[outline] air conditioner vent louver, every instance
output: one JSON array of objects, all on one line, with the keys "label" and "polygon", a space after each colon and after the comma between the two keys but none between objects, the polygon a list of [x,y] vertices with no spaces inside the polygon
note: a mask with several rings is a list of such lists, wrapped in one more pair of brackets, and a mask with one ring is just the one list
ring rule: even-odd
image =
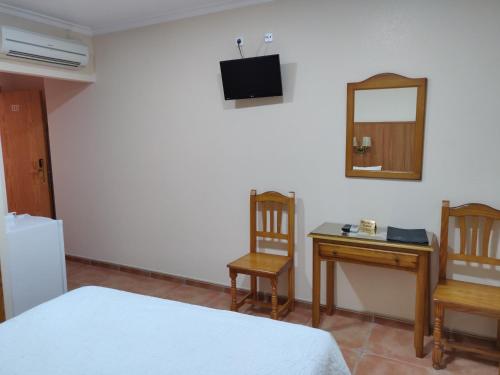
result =
[{"label": "air conditioner vent louver", "polygon": [[12,50],[6,55],[13,57],[23,58],[26,59],[39,61],[43,62],[54,63],[67,66],[76,67],[80,66],[80,63],[61,59],[53,58],[45,56],[41,56],[33,54],[21,52],[19,51],[12,51]]},{"label": "air conditioner vent louver", "polygon": [[[51,50],[65,53],[74,54],[82,56],[86,56],[85,55],[84,53],[80,53],[73,51],[66,50],[55,48],[55,47],[51,45],[44,46],[44,48]],[[23,44],[28,46],[39,47],[39,45],[25,41],[6,38],[6,41],[10,42]]]},{"label": "air conditioner vent louver", "polygon": [[84,44],[78,41],[53,37],[6,26],[1,26],[0,53],[6,56],[50,64],[68,68],[79,68],[87,65],[89,60],[89,48]]}]

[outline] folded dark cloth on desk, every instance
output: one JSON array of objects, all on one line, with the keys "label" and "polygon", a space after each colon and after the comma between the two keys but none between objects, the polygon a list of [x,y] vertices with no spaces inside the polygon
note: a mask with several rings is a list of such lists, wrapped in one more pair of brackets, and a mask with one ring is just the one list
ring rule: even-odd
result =
[{"label": "folded dark cloth on desk", "polygon": [[417,244],[424,245],[429,245],[427,234],[424,229],[405,229],[397,228],[389,226],[387,229],[387,241],[392,241],[396,242]]}]

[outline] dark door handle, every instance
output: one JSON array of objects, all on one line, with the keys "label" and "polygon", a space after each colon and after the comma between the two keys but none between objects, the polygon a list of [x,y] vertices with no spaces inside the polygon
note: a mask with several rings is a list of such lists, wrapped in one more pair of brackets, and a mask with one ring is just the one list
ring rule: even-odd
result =
[{"label": "dark door handle", "polygon": [[39,175],[40,179],[42,183],[45,183],[46,179],[46,175],[45,160],[43,159],[38,159],[37,166],[37,171]]}]

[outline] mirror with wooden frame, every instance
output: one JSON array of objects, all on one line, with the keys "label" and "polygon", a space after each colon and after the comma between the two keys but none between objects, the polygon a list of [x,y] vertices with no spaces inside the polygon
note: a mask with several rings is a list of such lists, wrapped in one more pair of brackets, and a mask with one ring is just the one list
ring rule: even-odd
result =
[{"label": "mirror with wooden frame", "polygon": [[391,73],[385,73],[371,77],[363,82],[347,83],[346,177],[379,178],[421,180],[422,172],[425,112],[427,78],[409,78]]}]

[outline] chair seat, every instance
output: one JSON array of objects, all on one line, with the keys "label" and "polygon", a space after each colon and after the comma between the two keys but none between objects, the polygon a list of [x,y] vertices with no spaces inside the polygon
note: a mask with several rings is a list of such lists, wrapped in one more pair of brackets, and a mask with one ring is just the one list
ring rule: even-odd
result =
[{"label": "chair seat", "polygon": [[289,266],[292,261],[292,257],[262,253],[250,253],[232,262],[227,265],[229,268],[242,273],[258,273],[271,276],[276,275]]},{"label": "chair seat", "polygon": [[500,319],[500,287],[491,286],[454,280],[447,280],[438,284],[434,292],[433,297],[434,302],[440,303],[450,308],[462,311],[468,311],[495,317]]}]

